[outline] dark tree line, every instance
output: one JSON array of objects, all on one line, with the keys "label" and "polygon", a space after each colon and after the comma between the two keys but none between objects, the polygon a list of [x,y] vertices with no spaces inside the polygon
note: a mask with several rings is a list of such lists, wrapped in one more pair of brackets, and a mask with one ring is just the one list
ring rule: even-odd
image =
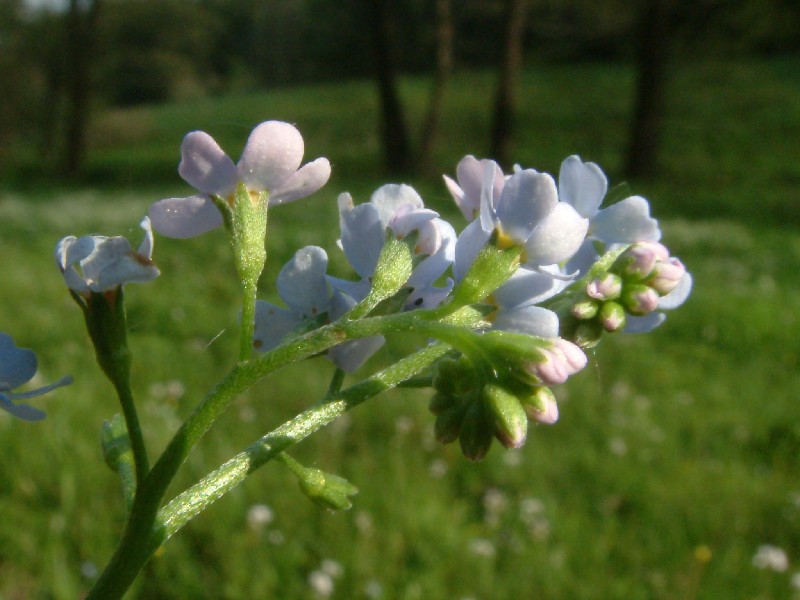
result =
[{"label": "dark tree line", "polygon": [[[426,167],[435,144],[450,72],[459,65],[494,69],[497,75],[491,139],[486,142],[492,154],[506,164],[513,135],[517,75],[526,60],[627,60],[637,65],[637,85],[631,124],[628,169],[631,174],[648,175],[657,170],[657,149],[669,92],[669,74],[676,55],[690,56],[714,46],[732,51],[771,52],[799,49],[800,4],[787,0],[700,0],[691,4],[676,0],[567,0],[560,2],[537,0],[249,0],[67,0],[65,12],[32,14],[22,0],[0,0],[0,84],[5,92],[0,108],[0,152],[17,141],[36,142],[39,154],[59,163],[66,174],[80,171],[85,151],[86,128],[91,107],[164,101],[185,96],[323,80],[374,77],[381,108],[380,128],[387,166],[397,171]],[[397,91],[397,76],[407,73],[433,74],[428,108],[419,123],[410,123]]]}]

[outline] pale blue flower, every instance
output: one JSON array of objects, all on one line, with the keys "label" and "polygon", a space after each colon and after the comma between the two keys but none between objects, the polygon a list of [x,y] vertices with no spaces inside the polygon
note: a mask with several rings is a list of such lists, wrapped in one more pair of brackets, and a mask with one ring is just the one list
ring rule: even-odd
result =
[{"label": "pale blue flower", "polygon": [[35,353],[31,350],[17,347],[11,337],[7,334],[0,332],[0,408],[21,419],[29,421],[37,421],[45,418],[45,413],[31,406],[17,401],[42,395],[58,387],[67,385],[72,382],[72,378],[68,376],[62,378],[53,384],[25,392],[14,393],[12,390],[23,385],[33,378],[37,369],[37,359]]},{"label": "pale blue flower", "polygon": [[200,194],[182,198],[171,198],[159,201],[151,206],[149,213],[156,231],[168,237],[189,238],[205,233],[221,225],[223,221],[222,215],[211,199],[212,194],[230,202],[237,185],[243,182],[251,193],[269,192],[269,206],[289,202],[309,195],[320,189],[330,177],[330,164],[326,158],[320,158],[300,168],[304,151],[303,137],[293,125],[278,121],[266,121],[257,126],[250,135],[239,162],[235,165],[210,135],[201,131],[191,132],[185,136],[181,146],[182,159],[179,166],[179,173],[184,180],[198,190]]},{"label": "pale blue flower", "polygon": [[608,244],[623,243],[633,243],[641,241],[657,241],[662,237],[657,221],[650,217],[650,209],[648,201],[640,196],[631,196],[604,208],[600,208],[608,188],[607,179],[599,166],[591,162],[583,162],[576,154],[563,160],[559,173],[558,192],[560,200],[572,206],[583,217],[589,219],[588,236]]},{"label": "pale blue flower", "polygon": [[463,277],[476,256],[495,230],[499,233],[498,243],[502,245],[516,245],[522,247],[522,263],[524,267],[535,269],[564,262],[575,254],[585,239],[588,227],[588,220],[580,215],[570,204],[559,201],[555,183],[549,175],[530,169],[520,169],[506,179],[498,198],[496,189],[499,167],[492,161],[487,161],[483,166],[480,214],[462,233],[458,238],[454,271],[457,280]]},{"label": "pale blue flower", "polygon": [[411,291],[407,303],[407,308],[436,306],[448,296],[453,281],[449,281],[442,287],[434,284],[453,262],[455,255],[455,232],[451,225],[440,218],[436,212],[425,208],[422,199],[416,191],[408,185],[388,184],[375,190],[369,202],[355,206],[351,196],[346,193],[338,197],[341,234],[340,244],[348,260],[362,280],[354,282],[331,278],[333,285],[359,301],[367,296],[380,254],[384,244],[387,230],[391,230],[399,240],[414,232],[418,235],[413,253],[421,258],[405,285]]},{"label": "pale blue flower", "polygon": [[157,277],[161,273],[151,260],[153,247],[153,236],[149,218],[145,216],[140,225],[146,234],[137,251],[135,252],[126,238],[119,236],[110,237],[93,235],[80,237],[68,236],[58,242],[55,253],[56,262],[68,287],[78,294],[100,293],[111,290],[123,284],[133,282],[147,282]]},{"label": "pale blue flower", "polygon": [[[334,321],[353,307],[356,303],[353,299],[330,285],[326,275],[328,260],[327,255],[321,247],[308,246],[297,251],[293,258],[282,269],[277,279],[277,290],[287,309],[262,300],[256,300],[255,315],[254,348],[259,351],[267,351],[277,346],[291,334],[301,332],[304,326],[320,325]],[[354,371],[384,344],[383,336],[374,336],[340,344],[328,351],[328,357],[340,368],[346,371]]]}]

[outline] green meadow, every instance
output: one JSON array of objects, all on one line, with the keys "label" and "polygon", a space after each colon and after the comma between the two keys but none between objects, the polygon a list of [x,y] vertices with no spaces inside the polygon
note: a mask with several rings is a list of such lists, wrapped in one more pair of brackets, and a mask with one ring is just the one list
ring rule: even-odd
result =
[{"label": "green meadow", "polygon": [[[428,391],[399,390],[376,397],[297,447],[292,454],[300,461],[346,477],[361,489],[350,512],[321,512],[299,490],[289,470],[270,463],[188,525],[159,550],[127,597],[149,599],[336,598],[340,599],[485,600],[505,598],[663,600],[800,598],[800,121],[800,58],[679,65],[670,80],[660,178],[627,182],[632,192],[648,197],[664,232],[663,240],[695,276],[690,300],[649,336],[610,336],[590,355],[590,366],[559,389],[560,419],[554,426],[533,427],[523,450],[495,448],[477,465],[433,439]],[[101,423],[119,411],[112,388],[96,366],[80,312],[69,296],[52,258],[54,245],[64,235],[125,235],[138,245],[138,222],[155,199],[191,193],[176,173],[181,137],[192,128],[209,131],[234,158],[257,122],[275,118],[296,123],[306,139],[306,160],[327,155],[335,175],[315,196],[270,211],[269,256],[260,296],[275,301],[274,277],[295,250],[310,243],[325,247],[336,275],[354,278],[337,247],[336,195],[347,190],[361,203],[381,182],[375,94],[371,82],[352,81],[98,113],[92,127],[88,184],[67,187],[39,174],[33,149],[20,145],[0,191],[0,329],[39,354],[38,384],[72,373],[76,382],[36,401],[49,417],[32,425],[0,415],[0,600],[75,599],[87,591],[111,554],[125,519],[117,478],[103,463],[99,441]],[[220,230],[188,241],[156,239],[154,257],[163,275],[152,283],[126,287],[134,388],[151,457],[160,452],[184,417],[235,362],[238,289],[226,239]],[[562,158],[575,153],[604,167],[612,185],[621,183],[634,73],[626,66],[588,64],[529,68],[521,83],[515,158],[520,164],[556,174]],[[334,369],[319,357],[283,370],[240,396],[192,454],[172,488],[173,496],[246,445],[322,397]],[[428,173],[410,179],[431,207],[463,226],[441,180],[465,153],[485,156],[494,75],[485,71],[456,74],[447,98],[440,142]],[[430,82],[418,77],[402,81],[411,126],[421,122]],[[362,369],[364,376],[423,342],[395,339]],[[788,568],[759,568],[752,559],[765,544],[784,551]]]}]

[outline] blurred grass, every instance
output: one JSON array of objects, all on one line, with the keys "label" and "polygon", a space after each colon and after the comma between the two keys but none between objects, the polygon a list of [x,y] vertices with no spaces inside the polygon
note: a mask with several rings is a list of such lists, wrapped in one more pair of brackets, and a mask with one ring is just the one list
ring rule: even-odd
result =
[{"label": "blurred grass", "polygon": [[[664,147],[664,176],[653,182],[630,182],[634,191],[650,198],[668,244],[695,274],[696,287],[689,301],[652,335],[609,338],[592,356],[592,365],[560,391],[561,418],[557,426],[534,428],[524,449],[511,453],[494,448],[483,464],[466,463],[455,448],[434,444],[425,392],[396,391],[365,405],[297,448],[297,458],[347,477],[362,489],[351,512],[321,513],[299,493],[290,475],[278,465],[267,466],[170,541],[151,563],[131,598],[314,598],[308,579],[333,559],[334,598],[456,599],[461,598],[792,598],[791,577],[800,558],[800,395],[798,319],[800,313],[799,104],[797,59],[685,66],[673,76]],[[347,188],[362,202],[380,182],[372,87],[363,81],[104,113],[93,129],[92,187],[73,189],[16,178],[0,195],[0,241],[5,280],[0,289],[0,328],[39,353],[42,383],[72,372],[76,383],[41,400],[49,419],[35,426],[0,417],[0,599],[78,598],[109,556],[124,519],[116,481],[99,457],[99,425],[116,411],[110,385],[100,378],[77,311],[52,265],[52,247],[62,235],[100,232],[140,238],[136,225],[153,199],[188,192],[175,175],[180,138],[188,129],[205,129],[237,156],[252,125],[269,117],[296,122],[306,138],[307,158],[329,156],[335,177],[317,196],[270,212],[269,264],[261,296],[276,297],[270,281],[295,249],[310,242],[327,248],[338,275],[350,276],[336,247],[335,195]],[[157,240],[155,257],[164,275],[151,284],[127,288],[135,387],[151,453],[161,449],[180,420],[229,367],[236,348],[237,295],[224,236],[218,231],[190,241]],[[533,68],[525,73],[516,157],[521,164],[556,173],[562,157],[575,152],[602,165],[617,184],[627,129],[632,72],[614,65]],[[319,359],[291,367],[243,395],[192,455],[175,491],[321,396],[331,373],[330,365]],[[454,79],[434,171],[450,172],[464,153],[484,154],[492,74],[463,72]],[[751,559],[761,544],[778,545],[790,555],[789,572],[756,570]],[[412,178],[432,208],[455,215],[437,174]],[[428,82],[405,80],[404,92],[414,117],[422,113]],[[259,528],[247,525],[248,508],[267,503],[275,519]],[[374,368],[400,354],[390,346],[369,365]]]}]

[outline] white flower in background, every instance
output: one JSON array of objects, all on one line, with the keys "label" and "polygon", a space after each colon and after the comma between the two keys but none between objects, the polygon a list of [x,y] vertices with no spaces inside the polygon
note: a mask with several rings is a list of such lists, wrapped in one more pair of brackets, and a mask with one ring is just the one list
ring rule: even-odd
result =
[{"label": "white flower in background", "polygon": [[73,291],[79,294],[99,293],[111,290],[125,283],[151,281],[161,273],[151,260],[153,247],[153,236],[149,218],[145,217],[140,224],[146,235],[136,252],[125,237],[117,236],[111,237],[95,235],[89,235],[80,237],[68,236],[58,242],[55,253],[56,262],[68,287]]},{"label": "white flower in background", "polygon": [[777,572],[784,572],[788,570],[789,564],[788,556],[784,550],[776,546],[766,544],[759,547],[752,560],[753,566],[763,570],[771,570]]},{"label": "white flower in background", "polygon": [[251,133],[238,163],[234,163],[209,134],[201,131],[191,132],[185,136],[181,146],[181,160],[178,171],[184,180],[198,190],[200,194],[182,198],[164,199],[152,205],[149,212],[155,230],[170,238],[191,238],[209,231],[223,224],[222,215],[210,197],[216,196],[230,202],[237,185],[242,182],[251,193],[269,192],[269,206],[285,203],[308,196],[321,188],[330,177],[330,164],[326,158],[319,158],[300,168],[305,148],[301,134],[292,124],[278,121],[267,121],[258,125]]},{"label": "white flower in background", "polygon": [[11,337],[7,334],[0,332],[0,409],[4,410],[14,416],[27,421],[37,421],[45,418],[45,413],[33,407],[17,401],[42,395],[56,388],[70,384],[73,379],[68,376],[64,377],[55,383],[31,391],[15,393],[11,391],[23,385],[32,379],[36,372],[38,363],[35,353],[31,350],[17,347]]}]

